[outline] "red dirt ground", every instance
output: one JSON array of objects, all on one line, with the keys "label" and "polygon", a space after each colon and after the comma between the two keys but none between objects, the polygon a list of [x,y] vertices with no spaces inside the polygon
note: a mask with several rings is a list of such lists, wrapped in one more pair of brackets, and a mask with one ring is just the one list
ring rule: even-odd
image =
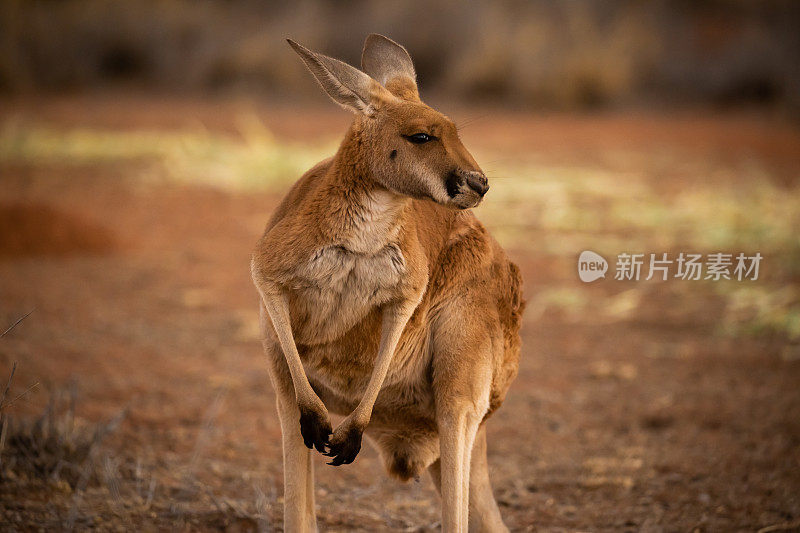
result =
[{"label": "red dirt ground", "polygon": [[[12,394],[39,380],[41,387],[12,408],[16,418],[42,411],[50,392],[75,383],[78,391],[76,412],[82,421],[100,422],[128,408],[123,424],[102,445],[108,477],[90,481],[83,493],[63,484],[22,476],[0,479],[0,524],[26,529],[61,529],[74,512],[74,526],[107,529],[281,529],[280,431],[267,375],[254,332],[258,302],[249,278],[248,256],[279,194],[223,192],[207,188],[171,185],[147,189],[129,178],[138,164],[62,166],[5,162],[0,169],[0,324],[8,324],[34,307],[34,313],[0,341],[0,371],[19,361]],[[502,409],[488,422],[494,491],[512,531],[752,531],[776,524],[780,531],[800,529],[800,362],[782,359],[783,340],[720,337],[715,332],[716,301],[709,297],[701,308],[686,308],[653,290],[647,307],[634,319],[607,324],[550,314],[527,317],[523,329],[524,347],[520,373]],[[797,167],[800,157],[798,134],[788,125],[777,128],[752,117],[683,119],[652,116],[522,117],[493,115],[483,120],[480,133],[470,126],[464,135],[488,146],[551,152],[552,157],[589,157],[611,146],[647,151],[665,143],[724,154],[748,149],[777,164]],[[384,476],[375,451],[366,446],[353,466],[334,468],[316,460],[320,529],[327,531],[429,530],[438,527],[438,501],[427,477],[404,486]],[[226,112],[234,103],[116,101],[70,98],[3,103],[0,112],[57,125],[120,128],[176,128],[199,120],[212,129],[233,130]],[[341,131],[348,117],[329,112],[319,120],[299,120],[290,110],[257,107],[275,133],[295,138]],[[532,247],[510,251],[523,270],[528,297],[555,280],[571,279],[562,262]],[[591,288],[599,302],[611,289]]]}]

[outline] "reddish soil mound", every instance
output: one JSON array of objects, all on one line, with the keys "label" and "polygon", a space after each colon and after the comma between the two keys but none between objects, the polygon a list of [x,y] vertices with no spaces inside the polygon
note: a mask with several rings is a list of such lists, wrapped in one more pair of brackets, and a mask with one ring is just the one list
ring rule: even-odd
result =
[{"label": "reddish soil mound", "polygon": [[29,204],[0,204],[0,257],[11,257],[65,255],[87,253],[98,254],[112,251],[117,247],[113,234],[105,228],[72,213],[63,212],[47,204],[27,203]]}]

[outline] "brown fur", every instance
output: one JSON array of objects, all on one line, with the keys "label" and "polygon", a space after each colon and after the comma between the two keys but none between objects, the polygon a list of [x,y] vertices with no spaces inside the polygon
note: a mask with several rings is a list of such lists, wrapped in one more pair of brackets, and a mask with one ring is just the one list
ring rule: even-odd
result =
[{"label": "brown fur", "polygon": [[[482,172],[459,140],[453,122],[419,101],[413,73],[396,72],[411,65],[400,46],[380,36],[369,36],[363,64],[380,65],[383,56],[391,67],[384,87],[357,70],[293,44],[333,99],[358,113],[335,156],[316,165],[297,182],[274,213],[251,259],[253,279],[262,296],[262,323],[271,376],[278,395],[285,447],[290,432],[301,433],[306,445],[333,451],[334,462],[355,458],[363,430],[375,441],[389,473],[403,481],[417,476],[430,467],[441,473],[445,531],[466,528],[465,502],[449,504],[448,499],[465,498],[472,489],[470,525],[503,530],[495,502],[473,500],[492,496],[487,473],[478,469],[475,478],[484,484],[474,489],[469,476],[469,457],[485,434],[478,426],[501,404],[517,371],[520,349],[519,328],[523,306],[520,272],[473,214],[466,209],[480,203]],[[287,482],[287,493],[293,493],[299,514],[286,511],[287,529],[313,529],[313,480],[307,477],[305,490]],[[327,443],[319,444],[314,438],[327,439],[328,411],[348,416]],[[451,451],[449,427],[462,427],[460,454]],[[437,139],[417,146],[407,137],[422,132]],[[485,439],[481,459],[472,458],[473,468],[485,469]],[[292,370],[292,353],[295,348],[303,367]],[[446,180],[459,182],[455,195],[448,193]],[[455,460],[466,473],[459,477],[451,470]],[[386,361],[385,376],[376,378],[381,360]],[[364,399],[375,389],[374,406]],[[291,327],[291,338],[275,334]],[[298,412],[304,418],[298,432],[297,420]],[[284,449],[284,460],[296,452]],[[381,348],[389,357],[380,359]]]}]

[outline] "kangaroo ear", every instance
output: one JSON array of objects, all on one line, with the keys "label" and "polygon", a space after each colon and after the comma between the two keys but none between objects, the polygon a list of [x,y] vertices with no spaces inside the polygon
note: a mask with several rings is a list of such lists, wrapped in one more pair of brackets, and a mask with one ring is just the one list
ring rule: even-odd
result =
[{"label": "kangaroo ear", "polygon": [[403,46],[380,34],[370,34],[366,38],[362,54],[362,70],[371,76],[396,96],[407,99],[419,99],[415,71],[411,57]]},{"label": "kangaroo ear", "polygon": [[335,59],[312,51],[290,39],[287,39],[288,43],[300,56],[308,68],[325,91],[336,103],[349,110],[371,116],[376,111],[371,103],[375,96],[376,89],[381,89],[377,83],[371,77],[357,69],[345,63]]}]

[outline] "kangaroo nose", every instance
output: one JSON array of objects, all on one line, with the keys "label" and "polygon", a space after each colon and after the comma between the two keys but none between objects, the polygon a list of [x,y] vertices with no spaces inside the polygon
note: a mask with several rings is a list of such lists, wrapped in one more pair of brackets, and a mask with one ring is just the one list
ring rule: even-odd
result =
[{"label": "kangaroo nose", "polygon": [[488,179],[482,173],[476,172],[469,172],[466,176],[466,181],[469,187],[483,197],[489,189]]}]

